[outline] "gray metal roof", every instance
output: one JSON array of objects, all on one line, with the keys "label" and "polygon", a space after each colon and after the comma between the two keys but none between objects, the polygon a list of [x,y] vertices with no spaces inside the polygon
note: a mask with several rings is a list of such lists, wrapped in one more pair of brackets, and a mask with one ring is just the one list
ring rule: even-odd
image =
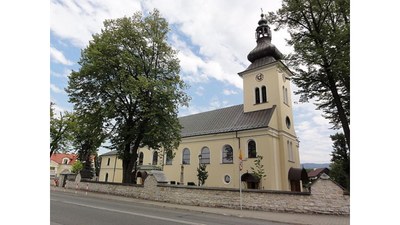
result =
[{"label": "gray metal roof", "polygon": [[197,114],[187,116],[179,118],[180,123],[183,127],[181,131],[182,137],[186,137],[210,134],[222,133],[236,131],[267,127],[272,116],[275,106],[271,108],[252,112],[244,113],[243,108],[243,104],[238,105]]},{"label": "gray metal roof", "polygon": [[[179,121],[182,126],[181,134],[182,138],[202,135],[222,133],[261,128],[264,128],[268,126],[273,113],[275,109],[275,105],[271,108],[257,111],[244,113],[243,104],[210,111],[205,112],[182,117],[179,118]],[[118,151],[114,150],[100,156],[116,155]]]},{"label": "gray metal roof", "polygon": [[116,155],[117,154],[117,150],[112,150],[114,151],[110,151],[99,156],[109,156]]}]

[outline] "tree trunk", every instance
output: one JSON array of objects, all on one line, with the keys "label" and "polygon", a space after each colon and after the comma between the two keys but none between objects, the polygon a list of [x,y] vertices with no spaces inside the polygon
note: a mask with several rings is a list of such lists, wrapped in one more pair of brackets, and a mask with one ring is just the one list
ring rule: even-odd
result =
[{"label": "tree trunk", "polygon": [[327,73],[328,77],[329,87],[333,97],[333,100],[338,112],[339,118],[341,122],[345,137],[346,143],[348,147],[348,148],[350,152],[350,129],[346,114],[344,109],[342,103],[340,96],[338,93],[335,80],[333,78],[332,72],[328,69],[327,68]]}]

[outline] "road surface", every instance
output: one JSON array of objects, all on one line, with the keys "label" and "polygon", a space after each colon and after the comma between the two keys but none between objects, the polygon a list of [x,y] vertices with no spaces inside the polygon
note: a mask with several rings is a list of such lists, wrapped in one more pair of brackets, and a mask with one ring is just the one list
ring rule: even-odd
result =
[{"label": "road surface", "polygon": [[67,192],[52,191],[50,197],[50,217],[51,225],[127,225],[172,225],[179,224],[200,225],[204,224],[211,225],[234,224],[244,224],[249,225],[253,224],[274,225],[285,225],[284,223],[280,223],[263,220],[214,214],[185,210],[166,208],[155,205],[151,205],[137,201],[124,201],[116,199],[99,198],[95,196],[78,194]]}]

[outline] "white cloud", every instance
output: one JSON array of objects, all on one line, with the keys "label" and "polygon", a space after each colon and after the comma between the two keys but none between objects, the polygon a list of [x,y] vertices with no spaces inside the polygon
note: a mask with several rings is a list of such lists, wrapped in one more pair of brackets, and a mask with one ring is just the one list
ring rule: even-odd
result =
[{"label": "white cloud", "polygon": [[58,63],[65,65],[72,65],[73,63],[65,57],[63,53],[57,49],[53,47],[50,47],[50,55],[52,60]]},{"label": "white cloud", "polygon": [[64,90],[60,88],[53,84],[50,84],[50,88],[52,92],[53,91],[55,93],[65,93]]},{"label": "white cloud", "polygon": [[49,72],[52,73],[50,74],[56,77],[64,78],[68,78],[70,74],[72,71],[71,69],[64,69],[62,73],[60,73],[53,71]]},{"label": "white cloud", "polygon": [[203,96],[204,94],[204,87],[200,86],[196,89],[195,93],[199,96]]},{"label": "white cloud", "polygon": [[224,95],[233,95],[238,94],[238,92],[233,90],[224,89],[223,92]]},{"label": "white cloud", "polygon": [[67,39],[74,45],[80,48],[85,47],[92,38],[92,34],[100,32],[103,25],[103,21],[106,19],[110,19],[133,15],[133,13],[141,9],[139,1],[125,0],[114,1],[104,0],[79,0],[63,1],[51,0],[50,5],[50,18],[51,16],[50,25],[51,31],[57,36],[63,39]]}]

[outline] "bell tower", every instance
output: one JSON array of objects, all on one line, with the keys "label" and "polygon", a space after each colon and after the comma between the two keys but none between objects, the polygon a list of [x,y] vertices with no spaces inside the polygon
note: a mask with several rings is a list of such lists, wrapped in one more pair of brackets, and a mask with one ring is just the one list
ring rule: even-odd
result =
[{"label": "bell tower", "polygon": [[271,30],[263,13],[262,14],[255,31],[255,35],[257,46],[248,54],[247,58],[251,63],[246,69],[238,74],[243,80],[243,91],[244,113],[271,108],[275,105],[276,107],[275,111],[278,121],[275,129],[289,133],[295,136],[295,134],[292,122],[293,118],[291,98],[290,82],[291,72],[281,60],[283,58],[283,54],[271,43],[272,37]]}]

